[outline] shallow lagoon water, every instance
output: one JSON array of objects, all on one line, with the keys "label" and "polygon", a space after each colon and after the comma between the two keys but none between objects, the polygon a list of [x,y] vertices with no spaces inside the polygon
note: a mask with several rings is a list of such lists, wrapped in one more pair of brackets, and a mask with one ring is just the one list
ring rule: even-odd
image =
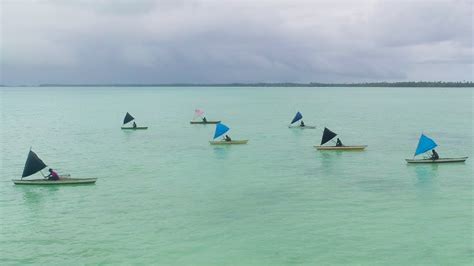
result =
[{"label": "shallow lagoon water", "polygon": [[[427,165],[407,165],[403,159],[412,157],[419,135],[423,132],[437,141],[441,157],[473,156],[473,88],[165,88],[91,88],[0,88],[1,103],[0,256],[3,264],[128,264],[197,265],[333,265],[337,264],[434,265],[471,265],[474,259],[473,232],[473,157],[463,164]],[[10,179],[20,177],[30,146],[50,166],[75,177],[99,177],[96,185],[51,187],[14,186]],[[189,125],[195,108],[205,109],[208,119],[220,119],[231,128],[230,135],[235,139],[250,139],[248,145],[221,147],[208,145],[214,130],[214,125]],[[366,152],[317,151],[313,146],[319,144],[324,125],[336,132],[345,144],[368,144]],[[137,124],[149,126],[147,131],[121,131],[121,121],[127,111],[136,117]],[[288,129],[287,125],[297,110],[303,113],[305,124],[318,126],[315,130]]]}]

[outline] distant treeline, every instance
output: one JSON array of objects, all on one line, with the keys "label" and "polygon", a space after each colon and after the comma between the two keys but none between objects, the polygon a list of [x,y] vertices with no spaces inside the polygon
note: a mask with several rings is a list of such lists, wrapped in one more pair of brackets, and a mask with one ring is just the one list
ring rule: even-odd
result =
[{"label": "distant treeline", "polygon": [[[216,83],[212,84],[198,83],[181,83],[159,84],[41,84],[40,87],[474,87],[474,82],[470,81],[457,82],[429,81],[411,81],[407,82],[377,82],[355,83],[321,83],[317,82],[305,83]],[[5,85],[0,85],[1,86],[7,86]]]},{"label": "distant treeline", "polygon": [[378,82],[356,83],[338,83],[340,84],[332,83],[310,83],[309,86],[318,87],[474,87],[474,82],[470,81],[458,82],[445,82],[439,81],[435,82],[423,81],[418,81],[416,82]]}]

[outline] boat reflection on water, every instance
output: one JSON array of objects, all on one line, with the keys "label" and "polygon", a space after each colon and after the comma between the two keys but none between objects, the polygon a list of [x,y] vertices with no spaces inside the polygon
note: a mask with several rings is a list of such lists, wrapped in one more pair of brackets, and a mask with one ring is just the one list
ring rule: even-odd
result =
[{"label": "boat reflection on water", "polygon": [[19,190],[22,194],[22,198],[26,206],[30,207],[32,210],[36,210],[42,207],[44,203],[46,207],[48,199],[45,202],[44,198],[50,198],[56,194],[59,189],[59,186],[15,186],[15,189]]},{"label": "boat reflection on water", "polygon": [[339,151],[335,151],[337,152],[323,152],[319,153],[320,155],[321,161],[320,159],[321,165],[321,173],[325,175],[331,175],[335,172],[333,171],[338,169],[337,165],[340,165],[340,159],[339,159],[342,155],[343,152]]},{"label": "boat reflection on water", "polygon": [[425,165],[416,165],[415,167],[411,167],[415,173],[416,177],[415,184],[414,184],[416,188],[424,192],[425,195],[428,191],[430,195],[435,189],[435,185],[437,182],[438,173],[438,169],[439,165],[437,164],[429,164]]},{"label": "boat reflection on water", "polygon": [[229,153],[231,148],[230,146],[232,145],[212,145],[213,149],[212,149],[216,159],[223,160],[227,159],[229,157]]}]

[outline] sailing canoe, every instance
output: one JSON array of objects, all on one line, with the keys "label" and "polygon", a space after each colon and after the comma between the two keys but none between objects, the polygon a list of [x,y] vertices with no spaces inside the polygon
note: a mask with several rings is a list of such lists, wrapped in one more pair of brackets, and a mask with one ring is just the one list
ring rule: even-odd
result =
[{"label": "sailing canoe", "polygon": [[[196,109],[195,112],[194,116],[192,121],[190,121],[190,124],[217,124],[221,122],[222,121],[208,120],[204,121],[201,119],[207,119],[202,115],[204,115],[204,111],[200,110],[201,109]],[[200,118],[200,120],[197,120],[197,118]]]},{"label": "sailing canoe", "polygon": [[149,128],[147,127],[134,127],[136,128],[132,127],[121,127],[122,130],[145,130]]},{"label": "sailing canoe", "polygon": [[223,135],[231,129],[225,125],[221,123],[217,123],[214,135],[213,140],[212,140],[208,142],[212,145],[223,145],[242,144],[247,144],[248,140],[228,140],[230,141],[222,140],[214,140],[216,139]]},{"label": "sailing canoe", "polygon": [[96,182],[97,178],[70,178],[69,174],[59,176],[59,180],[37,179],[33,179],[27,180],[22,178],[30,176],[40,171],[46,167],[46,164],[30,149],[25,165],[21,179],[13,179],[14,184],[19,185],[52,185],[75,184],[92,184]]},{"label": "sailing canoe", "polygon": [[434,140],[427,136],[422,133],[419,139],[418,143],[413,159],[405,159],[407,163],[457,163],[464,162],[466,161],[468,157],[448,158],[441,158],[435,159],[429,158],[419,159],[415,159],[416,156],[427,152],[431,150],[433,154],[439,157],[435,151],[434,149],[438,146],[436,142]]},{"label": "sailing canoe", "polygon": [[37,179],[32,179],[28,180],[24,179],[14,179],[12,180],[15,185],[64,185],[85,184],[94,184],[97,180],[97,178],[65,178],[61,177],[59,180]]},{"label": "sailing canoe", "polygon": [[[136,127],[131,126],[125,127],[124,125],[134,120],[135,120],[135,118],[127,112],[124,118],[123,122],[123,126],[120,128],[123,130],[145,130],[149,128],[147,127],[140,127],[136,126]],[[134,124],[136,125],[135,121]]]},{"label": "sailing canoe", "polygon": [[298,111],[288,127],[291,128],[309,129],[316,129],[316,126],[312,126],[306,125],[305,126],[297,125],[295,123],[301,120],[301,122],[303,117],[302,114]]},{"label": "sailing canoe", "polygon": [[208,122],[200,121],[190,121],[190,124],[217,124],[221,122],[222,121],[206,121]]},{"label": "sailing canoe", "polygon": [[209,141],[211,145],[223,145],[240,144],[247,144],[249,140],[232,140],[230,141],[220,140],[218,141]]},{"label": "sailing canoe", "polygon": [[440,158],[435,160],[431,159],[405,159],[407,163],[455,163],[464,162],[469,158],[467,157],[461,157],[457,158]]},{"label": "sailing canoe", "polygon": [[359,151],[363,150],[368,146],[366,145],[353,145],[351,146],[313,146],[318,150],[334,150],[351,151]]},{"label": "sailing canoe", "polygon": [[325,127],[324,130],[321,141],[320,146],[313,146],[318,150],[330,150],[351,151],[360,151],[364,150],[367,146],[368,145],[352,145],[346,146],[348,145],[336,146],[321,146],[323,145],[331,140],[338,135]]}]

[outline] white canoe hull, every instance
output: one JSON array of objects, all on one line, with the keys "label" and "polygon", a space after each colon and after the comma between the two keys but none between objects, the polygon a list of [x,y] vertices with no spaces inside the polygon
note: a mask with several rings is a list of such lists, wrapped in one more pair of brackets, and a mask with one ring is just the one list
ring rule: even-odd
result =
[{"label": "white canoe hull", "polygon": [[190,124],[217,124],[221,122],[222,121],[206,121],[208,122],[200,121],[190,121]]},{"label": "white canoe hull", "polygon": [[287,127],[292,128],[307,129],[316,129],[316,126],[306,126],[302,127],[298,125],[292,126],[291,125]]},{"label": "white canoe hull", "polygon": [[248,140],[234,140],[230,141],[209,141],[211,145],[224,145],[241,144],[247,144],[248,142]]},{"label": "white canoe hull", "polygon": [[352,146],[313,146],[318,150],[332,150],[349,151],[359,151],[363,150],[368,146],[366,145],[354,145]]},{"label": "white canoe hull", "polygon": [[455,163],[464,162],[469,158],[467,157],[461,157],[457,158],[441,158],[436,160],[428,159],[405,159],[407,163]]},{"label": "white canoe hull", "polygon": [[149,128],[147,127],[135,127],[137,128],[129,127],[121,127],[122,130],[145,130]]},{"label": "white canoe hull", "polygon": [[20,180],[22,179],[14,179],[12,180],[14,184],[19,185],[64,185],[85,184],[92,184],[96,182],[98,178],[62,178],[61,176],[60,180],[55,181],[51,180],[43,179],[29,179],[31,180],[26,179]]}]

